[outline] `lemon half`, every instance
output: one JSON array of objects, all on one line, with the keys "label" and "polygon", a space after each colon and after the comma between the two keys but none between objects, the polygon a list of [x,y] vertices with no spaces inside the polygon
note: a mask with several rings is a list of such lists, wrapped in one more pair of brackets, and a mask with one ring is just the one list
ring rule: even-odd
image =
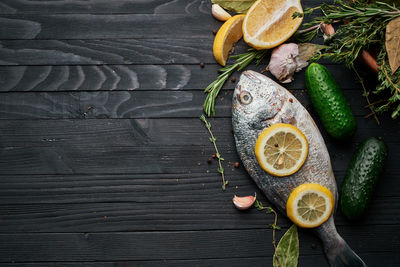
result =
[{"label": "lemon half", "polygon": [[260,135],[257,140],[255,148],[255,154],[261,168],[268,173],[272,175],[281,177],[290,175],[298,171],[304,163],[308,155],[308,143],[306,138],[302,132],[293,125],[281,123],[277,123],[264,130]]},{"label": "lemon half", "polygon": [[308,183],[297,186],[290,195],[286,206],[287,216],[297,225],[304,228],[313,228],[321,225],[331,216],[334,205],[334,199],[333,195],[329,189],[319,184],[313,183]]},{"label": "lemon half", "polygon": [[293,35],[302,23],[303,18],[292,18],[293,13],[297,12],[301,13],[303,12],[300,0],[258,0],[249,9],[243,22],[243,36],[246,43],[257,49],[267,49],[275,47],[281,44]]}]

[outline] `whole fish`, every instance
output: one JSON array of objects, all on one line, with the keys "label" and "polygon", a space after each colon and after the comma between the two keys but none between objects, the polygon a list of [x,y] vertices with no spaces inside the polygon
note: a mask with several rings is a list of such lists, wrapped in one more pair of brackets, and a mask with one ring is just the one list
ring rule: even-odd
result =
[{"label": "whole fish", "polygon": [[[267,77],[254,71],[244,71],[233,93],[232,112],[232,121],[237,151],[248,173],[267,197],[282,213],[286,215],[286,204],[290,194],[298,186],[305,183],[318,183],[329,189],[334,196],[336,205],[338,198],[337,186],[326,146],[317,126],[308,112],[294,96],[287,90]],[[255,147],[258,136],[265,128],[277,123],[287,123],[296,126],[306,137],[309,144],[308,156],[303,166],[294,174],[284,177],[276,177],[269,174],[259,167],[255,154]],[[323,242],[325,253],[331,266],[367,266],[337,233],[332,214],[327,221],[314,229],[316,233]]]}]

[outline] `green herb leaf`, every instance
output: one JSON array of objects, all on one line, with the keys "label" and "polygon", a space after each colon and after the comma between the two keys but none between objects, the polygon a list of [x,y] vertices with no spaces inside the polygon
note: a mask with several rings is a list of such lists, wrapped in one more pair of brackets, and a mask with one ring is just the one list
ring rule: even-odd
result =
[{"label": "green herb leaf", "polygon": [[275,211],[270,207],[266,207],[264,208],[266,213],[269,214],[269,213],[273,213]]},{"label": "green herb leaf", "polygon": [[296,267],[298,263],[299,251],[299,242],[297,229],[297,225],[292,225],[282,237],[276,249],[273,261],[273,267]]},{"label": "green herb leaf", "polygon": [[225,9],[238,13],[245,13],[251,6],[255,1],[256,0],[212,0],[212,3],[217,4],[219,5]]},{"label": "green herb leaf", "polygon": [[258,210],[263,210],[263,206],[261,202],[256,199],[253,205],[254,205],[254,207]]}]

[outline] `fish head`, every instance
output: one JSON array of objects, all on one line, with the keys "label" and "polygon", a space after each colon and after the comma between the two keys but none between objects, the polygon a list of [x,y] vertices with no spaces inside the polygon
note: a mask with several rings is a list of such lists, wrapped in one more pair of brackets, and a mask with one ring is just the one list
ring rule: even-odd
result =
[{"label": "fish head", "polygon": [[255,130],[262,129],[269,126],[269,122],[277,116],[281,110],[285,99],[285,94],[280,87],[275,82],[263,75],[253,71],[244,71],[242,74],[233,94],[232,111],[234,125],[240,125],[239,127],[251,128]]}]

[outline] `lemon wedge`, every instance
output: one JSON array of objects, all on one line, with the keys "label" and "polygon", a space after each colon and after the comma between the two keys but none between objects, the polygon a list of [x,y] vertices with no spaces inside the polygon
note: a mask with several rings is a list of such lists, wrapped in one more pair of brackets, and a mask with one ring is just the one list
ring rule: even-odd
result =
[{"label": "lemon wedge", "polygon": [[303,12],[300,0],[258,0],[249,9],[243,22],[243,36],[246,43],[257,49],[267,49],[275,47],[281,44],[293,35],[302,23],[303,18],[297,18],[293,19],[292,16],[294,12]]},{"label": "lemon wedge", "polygon": [[334,205],[334,197],[329,189],[319,184],[311,183],[303,184],[295,188],[293,192],[290,195],[286,205],[287,215],[294,223],[303,228],[312,228],[317,227],[324,223],[329,218],[332,213]]},{"label": "lemon wedge", "polygon": [[235,43],[241,39],[243,35],[242,30],[242,25],[245,15],[236,15],[227,20],[221,27],[218,31],[214,40],[213,47],[213,55],[216,60],[220,65],[225,66],[228,55],[232,48]]},{"label": "lemon wedge", "polygon": [[290,175],[298,171],[304,163],[308,155],[308,143],[306,138],[302,132],[293,125],[281,123],[277,123],[264,130],[258,137],[255,148],[255,154],[261,168],[268,173],[272,175],[281,177]]}]

